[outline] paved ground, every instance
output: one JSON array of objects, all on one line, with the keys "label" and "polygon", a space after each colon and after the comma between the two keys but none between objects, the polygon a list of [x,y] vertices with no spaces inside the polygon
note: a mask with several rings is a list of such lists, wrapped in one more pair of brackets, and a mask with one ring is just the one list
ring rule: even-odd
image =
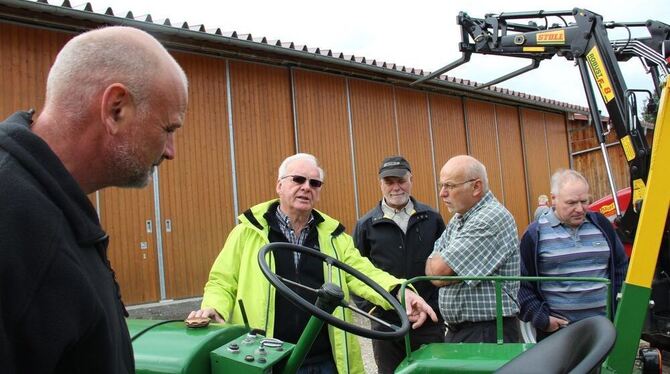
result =
[{"label": "paved ground", "polygon": [[[200,307],[201,298],[188,299],[175,301],[171,301],[133,306],[127,308],[131,318],[140,319],[181,320],[185,319],[189,312]],[[377,372],[377,368],[373,357],[370,339],[362,338],[359,337],[366,373],[373,374]],[[369,326],[369,322],[357,319],[357,324]]]}]

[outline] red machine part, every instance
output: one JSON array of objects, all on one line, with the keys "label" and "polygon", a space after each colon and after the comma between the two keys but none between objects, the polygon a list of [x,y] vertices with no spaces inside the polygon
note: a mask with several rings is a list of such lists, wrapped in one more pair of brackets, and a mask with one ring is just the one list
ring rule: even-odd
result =
[{"label": "red machine part", "polygon": [[[599,212],[605,215],[616,227],[615,217],[616,219],[616,211],[612,195],[608,195],[590,204],[588,208],[592,211]],[[628,206],[631,198],[631,187],[617,191],[617,197],[621,210]],[[632,249],[632,243],[623,245],[628,256],[630,256]]]}]

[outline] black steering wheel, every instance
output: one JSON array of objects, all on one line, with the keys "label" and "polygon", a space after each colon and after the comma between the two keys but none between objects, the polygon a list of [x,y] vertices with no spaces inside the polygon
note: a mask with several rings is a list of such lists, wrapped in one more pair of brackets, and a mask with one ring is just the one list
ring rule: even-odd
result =
[{"label": "black steering wheel", "polygon": [[[270,283],[288,300],[297,306],[323,321],[353,334],[372,339],[391,340],[403,337],[409,331],[409,321],[404,309],[397,299],[365,275],[352,267],[340,261],[313,249],[298,245],[281,242],[275,242],[262,247],[258,256],[258,260],[261,270]],[[286,250],[316,257],[326,263],[328,267],[328,279],[321,288],[317,290],[284,278],[274,273],[270,268],[266,260],[267,254],[276,250]],[[402,323],[399,327],[382,320],[356,307],[354,303],[344,298],[341,289],[329,281],[332,277],[332,265],[351,275],[373,289],[387,301],[393,308]],[[356,325],[338,318],[306,300],[289,287],[286,283],[309,290],[321,296],[326,292],[332,296],[334,287],[339,291],[339,306],[347,308],[369,319],[387,326],[391,331],[378,331]]]}]

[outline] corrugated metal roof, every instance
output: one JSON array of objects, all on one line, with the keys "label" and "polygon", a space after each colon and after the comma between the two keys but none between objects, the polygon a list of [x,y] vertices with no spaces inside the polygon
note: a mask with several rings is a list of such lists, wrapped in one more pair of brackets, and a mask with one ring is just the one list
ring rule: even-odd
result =
[{"label": "corrugated metal roof", "polygon": [[[179,26],[175,26],[169,18],[154,21],[151,14],[135,17],[132,11],[128,11],[124,17],[116,16],[111,6],[103,13],[95,12],[90,2],[73,7],[69,0],[64,0],[61,5],[50,4],[47,0],[0,0],[1,4],[20,7],[35,4],[40,4],[47,7],[38,10],[47,11],[51,8],[66,8],[81,12],[80,17],[85,19],[87,14],[109,17],[109,23],[116,23],[111,20],[116,18],[118,24],[126,24],[125,20],[131,20],[139,23],[132,25],[141,28],[142,24],[151,25],[159,25],[173,29],[177,34],[181,32],[193,32],[219,38],[246,42],[245,48],[252,48],[269,46],[275,48],[274,53],[291,52],[297,51],[305,55],[311,55],[355,65],[374,68],[378,73],[389,74],[402,73],[404,79],[418,79],[431,73],[422,69],[398,65],[394,63],[347,54],[317,47],[310,47],[280,40],[274,40],[263,37],[255,37],[250,34],[239,34],[235,31],[223,31],[219,28],[206,28],[204,24],[190,25],[185,21]],[[491,86],[476,91],[481,94],[506,98],[516,101],[522,101],[537,105],[571,112],[588,113],[588,108],[577,105],[515,91],[495,86]],[[432,84],[438,84],[443,83],[454,88],[460,88],[471,92],[484,84],[479,82],[446,75],[442,75],[425,83]],[[184,35],[190,39],[193,35]]]}]

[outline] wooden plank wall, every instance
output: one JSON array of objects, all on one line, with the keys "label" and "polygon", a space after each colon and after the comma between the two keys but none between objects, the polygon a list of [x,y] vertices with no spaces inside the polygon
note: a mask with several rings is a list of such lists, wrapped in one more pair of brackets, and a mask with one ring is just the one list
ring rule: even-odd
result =
[{"label": "wooden plank wall", "polygon": [[[186,115],[184,128],[176,133],[176,159],[163,164],[159,171],[162,239],[165,274],[166,297],[170,299],[183,298],[201,293],[213,261],[218,254],[229,232],[235,223],[231,174],[231,165],[226,86],[226,61],[193,55],[175,54],[177,60],[187,73],[189,80],[189,108]],[[168,232],[168,220],[171,226]]]},{"label": "wooden plank wall", "polygon": [[68,41],[70,36],[39,29],[24,27],[12,24],[0,23],[0,60],[2,64],[0,71],[0,81],[3,93],[0,102],[0,113],[3,119],[17,110],[27,110],[31,108],[39,111],[43,104],[45,93],[45,84],[49,69],[59,50]]},{"label": "wooden plank wall", "polygon": [[393,86],[353,79],[349,79],[350,104],[357,183],[359,202],[359,209],[356,213],[357,219],[374,206],[380,200],[380,183],[378,177],[379,166],[385,156],[400,153],[397,137],[396,116],[393,90]]},{"label": "wooden plank wall", "polygon": [[287,68],[235,61],[231,61],[230,64],[233,125],[239,202],[241,212],[260,202],[276,197],[276,186],[278,166],[285,157],[295,153],[295,137],[291,101],[290,75]]},{"label": "wooden plank wall", "polygon": [[348,229],[353,229],[356,221],[356,215],[352,212],[352,208],[355,204],[355,198],[352,168],[352,161],[347,98],[347,87],[345,78],[332,75],[325,75],[303,70],[294,70],[294,85],[297,129],[298,135],[298,151],[316,155],[319,159],[325,172],[325,183],[321,191],[321,199],[317,207],[327,214],[337,218]]},{"label": "wooden plank wall", "polygon": [[[103,190],[99,194],[100,203],[99,208],[101,222],[110,238],[110,244],[108,250],[108,256],[121,289],[124,302],[128,304],[134,304],[149,301],[154,301],[160,299],[158,268],[158,256],[154,215],[154,201],[151,186],[144,189],[129,189],[111,188]],[[151,233],[147,227],[147,220],[151,226]]]},{"label": "wooden plank wall", "polygon": [[[585,121],[574,120],[569,122],[569,133],[574,168],[582,173],[589,182],[591,195],[594,201],[611,194],[604,159],[593,128]],[[610,164],[612,168],[612,173],[617,189],[622,189],[630,186],[630,175],[623,150],[617,139],[616,133],[612,130],[606,137],[607,151]],[[647,131],[647,140],[650,146],[653,141],[653,131]]]},{"label": "wooden plank wall", "polygon": [[[438,206],[436,195],[436,185],[438,177],[434,169],[434,158],[431,140],[431,131],[429,117],[429,110],[426,94],[417,91],[404,89],[396,89],[395,93],[398,118],[398,129],[399,153],[405,156],[410,162],[413,175],[413,187],[412,194],[419,200],[434,207]],[[378,189],[378,199],[381,199],[381,191]]]},{"label": "wooden plank wall", "polygon": [[521,113],[522,130],[524,149],[526,160],[527,185],[529,200],[529,215],[533,213],[534,209],[537,205],[537,198],[541,193],[549,196],[550,192],[549,181],[551,173],[551,168],[549,161],[544,123],[544,117],[542,112],[522,108]]},{"label": "wooden plank wall", "polygon": [[[463,100],[460,98],[434,94],[430,94],[429,99],[431,120],[433,136],[433,146],[435,151],[436,183],[438,182],[441,169],[448,159],[454,156],[468,153],[467,137],[463,109]],[[451,217],[444,203],[439,201],[439,210],[445,220]]]},{"label": "wooden plank wall", "polygon": [[[439,199],[436,183],[441,167],[451,156],[469,153],[483,161],[488,169],[491,189],[515,216],[520,230],[525,229],[538,193],[548,193],[548,175],[553,167],[569,165],[564,115],[399,87],[389,84],[294,68],[181,53],[174,53],[190,78],[189,107],[183,129],[177,135],[177,158],[161,166],[158,176],[158,198],[151,187],[143,190],[106,189],[98,194],[101,221],[111,236],[110,257],[128,304],[157,301],[160,297],[158,267],[157,232],[161,232],[166,299],[200,295],[210,267],[240,213],[253,205],[276,196],[277,167],[285,157],[299,151],[315,154],[321,161],[326,173],[325,184],[317,207],[341,221],[350,233],[358,218],[376,204],[381,196],[377,172],[382,158],[394,154],[403,154],[410,160],[414,173],[414,195],[420,200],[436,208],[449,220],[449,215]],[[0,85],[6,88],[0,97],[0,115],[5,117],[17,109],[41,106],[48,66],[69,36],[54,32],[0,23],[0,58],[3,62]],[[162,217],[156,222],[155,197]],[[171,222],[171,232],[166,230],[166,219]],[[147,232],[147,220],[152,224],[152,232]]]},{"label": "wooden plank wall", "polygon": [[469,146],[469,154],[476,158],[484,164],[487,170],[489,188],[500,201],[504,201],[504,192],[502,187],[499,152],[497,130],[495,114],[495,105],[481,101],[468,99],[465,106],[466,114],[466,127],[468,132]]},{"label": "wooden plank wall", "polygon": [[526,227],[529,223],[528,206],[528,191],[526,183],[527,176],[524,167],[524,152],[519,121],[519,114],[517,108],[510,106],[500,105],[496,105],[496,114],[499,145],[500,159],[503,190],[505,191],[504,198],[504,202],[507,208],[515,217],[518,229],[520,234],[524,232]]}]

